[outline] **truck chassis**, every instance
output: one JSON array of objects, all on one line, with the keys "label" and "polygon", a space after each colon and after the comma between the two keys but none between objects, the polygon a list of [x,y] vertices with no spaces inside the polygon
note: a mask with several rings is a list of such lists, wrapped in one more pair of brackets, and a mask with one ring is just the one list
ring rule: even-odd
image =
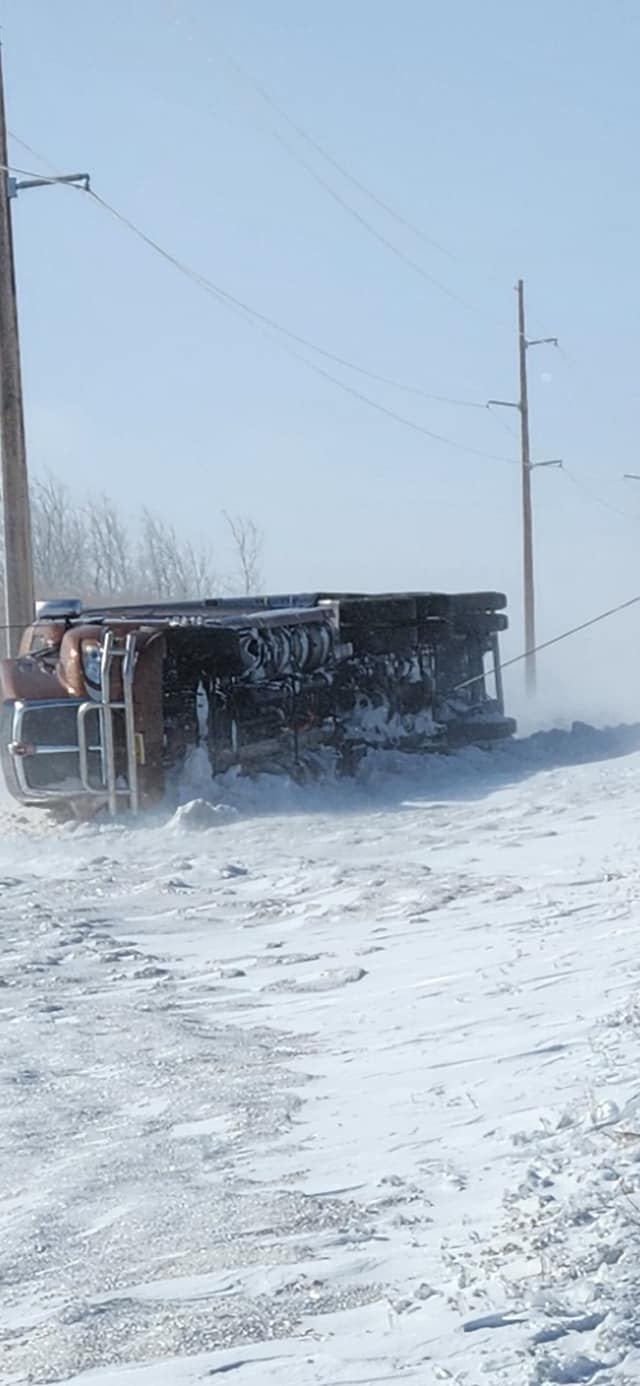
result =
[{"label": "truck chassis", "polygon": [[513,734],[516,724],[504,714],[498,636],[507,626],[504,595],[488,593],[412,593],[373,595],[319,593],[83,609],[79,602],[44,602],[23,638],[18,658],[0,665],[2,696],[1,754],[8,788],[23,804],[71,808],[75,813],[137,811],[162,799],[169,776],[179,771],[192,748],[205,748],[213,776],[237,765],[248,774],[271,769],[305,775],[318,749],[331,747],[339,773],[350,773],[371,747],[408,751],[446,751],[467,743],[485,745]]}]

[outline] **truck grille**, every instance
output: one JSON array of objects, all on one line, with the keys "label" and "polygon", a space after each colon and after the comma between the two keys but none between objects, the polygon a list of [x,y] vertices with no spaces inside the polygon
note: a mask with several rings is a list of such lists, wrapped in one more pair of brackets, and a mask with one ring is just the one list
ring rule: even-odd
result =
[{"label": "truck grille", "polygon": [[[69,702],[16,705],[14,717],[13,755],[16,775],[24,791],[38,795],[48,792],[69,794],[82,791],[79,768],[78,726],[77,721],[79,703],[69,700]],[[99,710],[96,706],[95,714],[90,715],[88,729],[90,746],[88,758],[90,778],[97,790],[101,783],[101,763]]]}]

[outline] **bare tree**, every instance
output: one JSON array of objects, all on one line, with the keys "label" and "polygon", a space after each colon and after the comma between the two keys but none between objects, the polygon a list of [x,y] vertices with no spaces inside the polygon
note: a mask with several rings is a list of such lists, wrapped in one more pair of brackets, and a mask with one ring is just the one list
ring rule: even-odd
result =
[{"label": "bare tree", "polygon": [[[79,505],[68,487],[51,473],[31,481],[31,496],[34,561],[37,597],[78,596],[85,600],[183,600],[213,596],[222,589],[207,545],[181,541],[174,527],[148,510],[143,511],[138,525],[129,527],[112,499],[106,494],[91,497]],[[256,585],[261,538],[255,526],[247,520],[230,521],[245,589]],[[2,534],[0,525],[0,603],[3,599],[4,575]]]},{"label": "bare tree", "polygon": [[87,586],[87,535],[86,524],[82,511],[74,502],[67,487],[51,473],[35,481],[31,484],[31,516],[36,593],[41,596],[65,596],[85,593]]},{"label": "bare tree", "polygon": [[179,540],[174,529],[146,509],[142,514],[141,535],[139,554],[139,583],[143,594],[153,600],[175,600],[203,597],[213,593],[217,585],[208,550],[191,544],[183,545]]},{"label": "bare tree", "polygon": [[219,589],[219,581],[212,566],[212,558],[208,548],[190,542],[183,548],[184,560],[184,570],[188,589],[194,597],[206,598],[214,595]]},{"label": "bare tree", "polygon": [[127,528],[114,503],[108,496],[104,495],[89,500],[84,510],[87,532],[87,564],[91,593],[94,598],[106,597],[113,598],[128,595],[134,584],[130,538]]},{"label": "bare tree", "polygon": [[175,589],[182,586],[181,560],[174,530],[146,509],[142,512],[138,559],[138,574],[139,582],[143,594],[153,600],[168,599],[179,594]]},{"label": "bare tree", "polygon": [[243,595],[256,594],[262,585],[262,558],[264,539],[262,532],[251,518],[245,515],[231,516],[225,511],[223,513],[233,541],[237,567]]}]

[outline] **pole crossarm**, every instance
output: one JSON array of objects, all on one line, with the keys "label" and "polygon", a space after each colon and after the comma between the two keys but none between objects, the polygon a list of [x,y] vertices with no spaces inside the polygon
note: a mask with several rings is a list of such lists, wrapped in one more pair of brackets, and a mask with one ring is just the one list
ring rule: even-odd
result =
[{"label": "pole crossarm", "polygon": [[44,176],[19,180],[9,174],[7,178],[7,194],[10,199],[15,199],[20,191],[59,184],[75,185],[85,191],[90,191],[90,175],[86,173],[74,173],[76,174],[60,175],[53,178]]}]

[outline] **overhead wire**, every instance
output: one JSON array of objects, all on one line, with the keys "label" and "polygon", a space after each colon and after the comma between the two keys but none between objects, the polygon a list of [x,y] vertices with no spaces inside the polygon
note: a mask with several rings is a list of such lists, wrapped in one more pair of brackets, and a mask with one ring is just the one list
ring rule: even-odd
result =
[{"label": "overhead wire", "polygon": [[[263,313],[251,307],[178,259],[106,200],[90,189],[88,195],[145,243],[182,273],[226,305],[238,309],[250,319],[304,346],[309,347],[332,359],[338,359],[316,347],[310,342],[287,329]],[[338,388],[389,418],[422,435],[460,451],[489,460],[517,464],[517,459],[509,458],[464,444],[432,430],[373,399],[347,382],[341,380],[297,351],[287,348],[289,354]]]},{"label": "overhead wire", "polygon": [[[182,274],[226,306],[241,314],[245,319],[320,355],[325,359],[377,382],[430,400],[466,408],[487,409],[511,436],[518,435],[489,404],[435,394],[372,371],[321,347],[237,298],[179,259],[93,190],[83,188],[94,201]],[[504,457],[465,445],[438,433],[382,404],[332,374],[291,347],[280,342],[289,355],[344,392],[394,421],[422,435],[473,456],[519,465],[518,459]],[[243,73],[287,123],[346,177],[393,216],[392,209],[351,175],[289,117],[249,75]],[[412,267],[447,292],[446,286],[441,285],[401,252],[353,209],[304,161],[300,161],[310,174],[339,202],[395,253],[408,260]],[[599,506],[627,520],[640,520],[640,515],[632,514],[610,503],[593,491],[563,463],[561,468],[569,480]],[[538,652],[637,602],[640,598],[633,599],[537,647]],[[49,161],[25,141],[11,132],[11,138],[39,161],[53,168]],[[30,171],[12,166],[5,171],[28,177],[36,176]],[[530,652],[526,652],[502,665],[505,669],[526,658]],[[297,158],[299,157],[276,131],[274,137]],[[45,181],[55,184],[63,182],[61,176],[54,173]],[[417,229],[398,215],[396,219],[418,233]],[[559,352],[571,364],[565,351]]]},{"label": "overhead wire", "polygon": [[[269,320],[269,326],[287,335],[298,344],[317,353],[330,361],[376,382],[405,393],[431,401],[455,407],[484,410],[486,406],[481,402],[425,390],[420,386],[401,381],[363,366],[337,353],[329,351],[310,340],[285,328],[273,320]],[[25,142],[10,132],[13,140],[41,162],[52,168],[51,163]],[[29,177],[34,176],[32,171],[18,168],[12,166],[11,171]],[[53,183],[61,182],[61,178],[53,175],[46,181]]]},{"label": "overhead wire", "polygon": [[569,470],[563,462],[561,469],[567,477],[569,481],[576,486],[596,504],[602,508],[627,520],[636,521],[640,521],[640,514],[626,511],[616,505],[611,503],[594,491],[570,470]]},{"label": "overhead wire", "polygon": [[492,418],[512,437],[517,439],[518,435],[516,430],[510,426],[503,417],[502,413],[491,404],[489,401],[485,406]]},{"label": "overhead wire", "polygon": [[[79,188],[72,184],[62,182],[61,177],[53,175],[47,181],[74,188],[87,196],[179,272],[222,304],[239,313],[249,321],[339,364],[346,365],[346,360],[319,347],[311,341],[290,330],[269,316],[254,308],[212,281],[176,256],[105,199],[90,188]],[[517,463],[515,459],[463,444],[433,430],[386,406],[323,368],[318,364],[287,345],[284,349],[293,357],[344,392],[385,416],[413,431],[461,452],[488,460],[511,464]],[[31,171],[12,166],[4,171],[35,177]]]},{"label": "overhead wire", "polygon": [[443,293],[448,298],[473,312],[477,311],[474,306],[442,281],[428,271],[377,228],[329,183],[312,165],[308,163],[278,131],[270,127],[270,134],[328,195],[380,244],[420,277]]},{"label": "overhead wire", "polygon": [[[639,594],[558,635],[538,644],[514,657],[500,663],[500,670],[503,671],[589,628],[615,615],[640,603],[640,594]],[[456,685],[451,692],[458,692],[472,686],[486,677],[483,673]]]},{"label": "overhead wire", "polygon": [[[363,367],[336,353],[330,352],[231,295],[177,258],[91,189],[83,189],[107,211],[193,282],[218,298],[223,305],[233,307],[250,321],[258,321],[262,326],[283,336],[296,345],[315,352],[325,359],[380,383],[429,400],[465,408],[487,410],[509,435],[517,438],[517,433],[491,405],[427,392],[420,387],[408,385]],[[394,421],[431,439],[481,458],[519,465],[518,459],[506,457],[462,444],[430,429],[371,398],[289,347],[285,349],[291,358],[313,370],[339,389]],[[565,475],[597,503],[628,519],[627,514],[599,498],[564,466]],[[51,162],[11,131],[11,138],[39,161],[53,169]],[[28,177],[33,175],[31,171],[12,166],[11,171]],[[47,182],[60,183],[60,177],[53,173]]]},{"label": "overhead wire", "polygon": [[[7,133],[10,139],[16,144],[22,148],[39,162],[50,169],[52,174],[56,176],[54,181],[58,181],[60,175],[59,171],[48,158],[10,129]],[[27,174],[25,170],[14,169],[14,171]]]},{"label": "overhead wire", "polygon": [[[272,96],[271,92],[226,49],[217,41],[217,50],[229,68],[237,74],[243,82],[255,91],[267,105],[291,130],[343,178],[379,208],[432,249],[436,250],[454,262],[461,263],[461,258],[406,217],[349,170],[334,156]],[[412,270],[452,300],[471,312],[478,314],[502,328],[506,327],[506,322],[495,318],[429,272],[388,237],[382,233],[325,179],[271,126],[268,132],[287,152],[327,193],[339,205],[382,245]]]},{"label": "overhead wire", "polygon": [[228,64],[255,90],[272,110],[311,148],[347,181],[389,216],[429,246],[454,261],[459,261],[459,257],[442,243],[428,235],[424,230],[411,221],[371,189],[348,169],[283,108],[257,78],[240,64],[228,51],[224,51],[223,55]]},{"label": "overhead wire", "polygon": [[[228,306],[232,306],[254,321],[334,363],[374,381],[415,396],[462,408],[487,409],[509,435],[518,436],[503,417],[488,404],[432,393],[365,368],[336,353],[330,352],[246,305],[178,260],[89,189],[95,199],[177,268]],[[271,92],[228,51],[222,51],[225,61],[261,98],[266,104],[300,139],[348,182],[390,217],[433,249],[459,263],[461,258],[407,218],[354,174],[332,154],[272,96]],[[298,154],[279,132],[272,129],[270,133],[328,194],[388,249],[448,296],[476,312],[474,307],[433,276],[379,231],[350,204]],[[288,354],[355,398],[402,424],[431,438],[474,455],[511,463],[517,461],[468,447],[422,426],[355,389],[295,351],[288,349]],[[563,465],[565,475],[600,507],[625,519],[639,519],[600,497]],[[15,134],[10,134],[13,139],[41,162],[50,165],[48,160]],[[556,342],[559,353],[570,367],[576,366],[564,349]]]},{"label": "overhead wire", "polygon": [[[348,182],[398,223],[418,237],[427,245],[445,255],[458,264],[462,263],[461,258],[401,214],[357,177],[337,159],[303,126],[290,115],[272,95],[270,91],[229,52],[218,45],[218,50],[229,67],[236,72],[249,87],[253,88],[274,113],[302,140]],[[496,318],[431,274],[387,236],[382,233],[293,149],[280,133],[270,127],[269,134],[286,149],[289,154],[339,205],[384,246],[416,273],[436,287],[449,298],[473,313],[478,314],[503,329],[507,326],[506,322]]]},{"label": "overhead wire", "polygon": [[[584,363],[577,360],[558,342],[556,346],[557,353],[564,363],[576,383],[589,391],[590,399],[598,396],[601,392],[601,382],[593,372]],[[622,398],[628,401],[636,411],[640,400],[640,394],[623,386],[616,385],[616,400]]]}]

